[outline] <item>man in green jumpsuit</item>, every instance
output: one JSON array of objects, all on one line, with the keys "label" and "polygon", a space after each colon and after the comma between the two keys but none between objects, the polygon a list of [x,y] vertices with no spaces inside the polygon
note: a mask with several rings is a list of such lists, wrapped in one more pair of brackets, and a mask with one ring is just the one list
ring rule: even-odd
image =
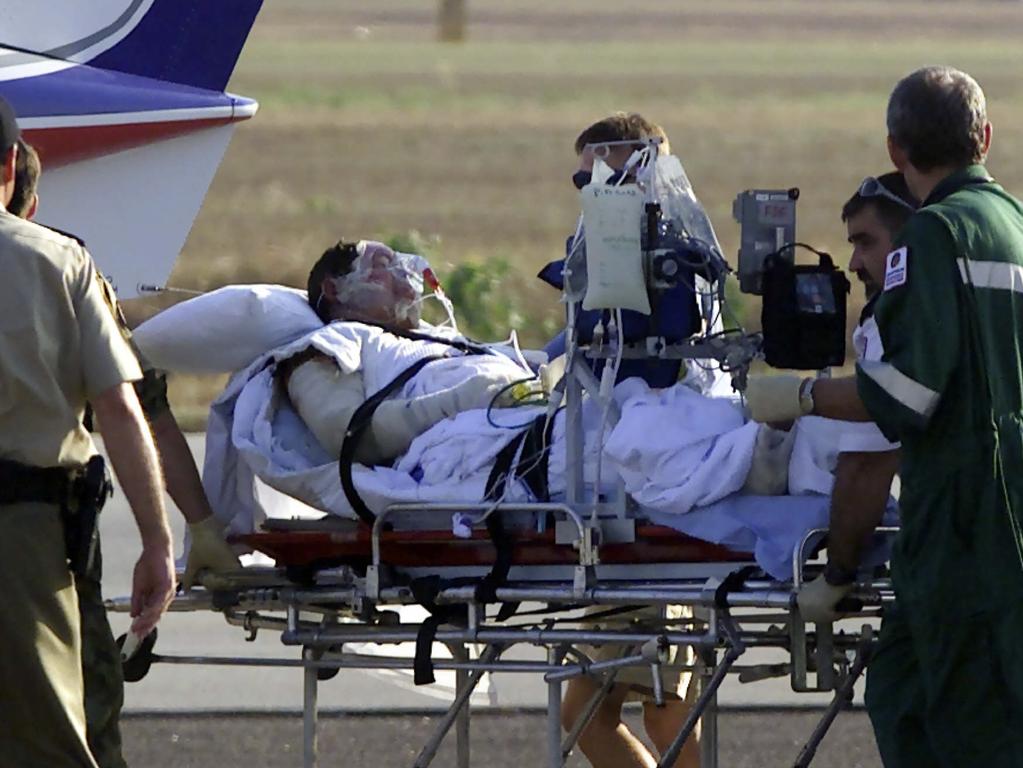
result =
[{"label": "man in green jumpsuit", "polygon": [[[903,228],[890,255],[876,314],[885,352],[881,362],[858,364],[855,379],[758,384],[753,410],[757,420],[810,412],[836,418],[875,421],[890,439],[902,441],[902,528],[891,560],[897,605],[885,615],[879,644],[868,670],[866,701],[885,766],[1023,766],[1023,359],[1023,206],[992,180],[982,164],[992,139],[982,90],[966,73],[934,66],[912,73],[896,86],[888,105],[889,152],[923,206]],[[837,601],[849,587],[822,583],[820,599]]]}]

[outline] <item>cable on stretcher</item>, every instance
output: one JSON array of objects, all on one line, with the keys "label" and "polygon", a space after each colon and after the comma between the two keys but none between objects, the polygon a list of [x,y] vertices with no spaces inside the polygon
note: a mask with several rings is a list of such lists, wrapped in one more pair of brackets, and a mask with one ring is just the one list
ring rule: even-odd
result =
[{"label": "cable on stretcher", "polygon": [[[869,657],[874,630],[804,624],[793,599],[826,535],[831,474],[844,425],[809,419],[783,436],[746,421],[740,402],[749,367],[757,359],[788,367],[823,368],[844,360],[846,280],[824,253],[816,266],[795,265],[795,190],[751,190],[738,196],[733,210],[743,227],[738,272],[740,290],[763,295],[763,333],[745,333],[729,310],[724,284],[731,270],[678,158],[659,153],[659,139],[649,139],[616,173],[596,155],[591,182],[580,191],[582,214],[561,267],[550,272],[567,308],[563,358],[542,364],[512,341],[504,351],[468,342],[457,333],[453,310],[424,259],[405,255],[390,262],[428,285],[446,308],[447,324],[396,335],[367,323],[322,323],[299,292],[270,286],[230,287],[176,306],[139,328],[135,338],[156,365],[195,370],[221,353],[223,368],[236,372],[211,410],[204,483],[218,516],[234,534],[233,541],[274,561],[235,573],[209,573],[202,589],[180,594],[170,610],[216,610],[248,632],[279,631],[284,645],[302,647],[302,659],[269,662],[303,667],[307,689],[305,765],[315,765],[315,685],[343,668],[413,670],[417,685],[454,671],[454,702],[414,765],[429,765],[451,724],[468,718],[468,702],[487,672],[542,673],[548,685],[548,765],[561,766],[585,722],[563,738],[559,718],[561,683],[580,674],[606,681],[628,665],[650,668],[656,699],[663,700],[659,674],[669,644],[698,648],[702,694],[660,765],[670,766],[700,717],[712,735],[718,687],[730,671],[748,681],[787,674],[795,691],[834,691],[834,702],[795,764],[806,765]],[[353,460],[378,408],[392,399],[432,395],[430,381],[465,374],[497,369],[509,372],[485,408],[441,420],[415,438],[393,465],[366,467]],[[275,366],[308,348],[364,376],[369,397],[350,420],[337,460],[323,450],[274,384]],[[663,620],[653,629],[609,629],[581,622],[580,609],[599,605],[608,616],[637,605],[664,607],[692,605],[696,617]],[[891,598],[890,585],[870,570],[845,607],[866,620]],[[135,678],[152,663],[258,663],[252,660],[162,657],[149,645],[141,656],[124,647]],[[662,389],[622,375],[638,366],[661,366],[683,383]],[[207,329],[203,314],[217,318],[218,340],[190,340],[202,353],[185,350],[184,328]],[[624,653],[616,661],[594,661],[579,645],[619,645]],[[517,643],[544,647],[544,661],[504,658]],[[750,647],[776,652],[777,661],[743,666],[738,660]],[[870,568],[883,569],[890,526],[879,530]],[[704,738],[701,765],[716,766],[716,738]],[[415,642],[415,657],[367,649]],[[426,608],[426,619],[406,622],[410,606]],[[458,765],[469,765],[465,744]]]}]

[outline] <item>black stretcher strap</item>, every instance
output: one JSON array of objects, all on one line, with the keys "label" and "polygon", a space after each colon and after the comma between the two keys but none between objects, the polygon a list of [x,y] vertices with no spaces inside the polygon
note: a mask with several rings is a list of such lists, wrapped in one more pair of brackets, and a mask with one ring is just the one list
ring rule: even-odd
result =
[{"label": "black stretcher strap", "polygon": [[441,359],[441,356],[429,356],[416,361],[357,408],[350,421],[340,449],[339,462],[340,483],[348,501],[358,516],[368,525],[374,525],[376,517],[362,499],[355,487],[352,474],[355,453],[360,440],[370,425],[375,412],[382,402],[414,376],[428,363]]},{"label": "black stretcher strap", "polygon": [[[504,494],[509,479],[522,478],[538,500],[549,500],[547,476],[547,452],[544,448],[550,444],[550,426],[541,414],[517,439],[513,438],[498,454],[486,484],[485,501],[495,501]],[[438,605],[435,598],[443,588],[473,583],[471,579],[441,580],[437,575],[413,580],[410,586],[415,600],[432,614],[423,622],[417,635],[414,662],[414,684],[419,685],[435,682],[431,653],[439,626],[446,623],[467,624],[467,605]],[[475,582],[474,601],[484,605],[497,602],[497,589],[505,583],[512,564],[514,539],[505,528],[500,515],[493,513],[486,518],[485,525],[495,549],[495,561],[489,572],[481,579]],[[495,621],[504,621],[513,616],[520,603],[509,602],[501,605]],[[519,475],[515,460],[516,455],[529,464],[523,474]]]},{"label": "black stretcher strap", "polygon": [[728,609],[727,597],[729,593],[737,591],[743,587],[748,579],[754,574],[758,572],[759,567],[755,565],[746,565],[728,574],[721,583],[715,590],[715,606],[720,609]]}]

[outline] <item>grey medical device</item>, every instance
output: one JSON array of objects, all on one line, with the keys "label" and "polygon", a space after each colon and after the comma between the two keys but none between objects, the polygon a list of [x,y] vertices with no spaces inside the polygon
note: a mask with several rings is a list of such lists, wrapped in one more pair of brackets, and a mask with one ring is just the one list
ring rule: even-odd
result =
[{"label": "grey medical device", "polygon": [[[733,216],[740,225],[740,247],[738,257],[740,290],[745,293],[760,295],[762,291],[762,272],[765,258],[784,246],[795,242],[796,202],[799,196],[799,188],[791,188],[786,190],[747,190],[739,194],[733,204]],[[787,255],[788,261],[793,259],[791,249]]]}]

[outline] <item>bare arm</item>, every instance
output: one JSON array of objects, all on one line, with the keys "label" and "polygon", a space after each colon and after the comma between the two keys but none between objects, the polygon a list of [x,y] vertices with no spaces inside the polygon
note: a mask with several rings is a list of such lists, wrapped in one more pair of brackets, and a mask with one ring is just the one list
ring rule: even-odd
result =
[{"label": "bare arm", "polygon": [[153,435],[162,461],[167,491],[189,524],[197,523],[211,516],[212,510],[203,488],[199,473],[185,437],[172,413],[168,409],[155,418],[151,423]]},{"label": "bare arm", "polygon": [[828,544],[829,559],[844,570],[855,571],[859,564],[864,546],[873,531],[882,520],[889,496],[893,479],[899,464],[901,452],[897,451],[842,453],[838,456],[830,515],[830,530]]},{"label": "bare arm", "polygon": [[140,635],[147,634],[154,627],[173,596],[174,586],[174,570],[172,554],[172,541],[163,502],[163,483],[155,447],[134,391],[129,383],[120,383],[105,390],[91,400],[103,436],[106,449],[116,475],[131,507],[143,543],[143,551],[135,568],[132,599],[133,631]]},{"label": "bare arm", "polygon": [[846,377],[831,379],[816,379],[813,385],[812,392],[814,403],[813,415],[844,421],[861,422],[869,422],[873,420],[860,399],[857,388],[856,377]]}]

